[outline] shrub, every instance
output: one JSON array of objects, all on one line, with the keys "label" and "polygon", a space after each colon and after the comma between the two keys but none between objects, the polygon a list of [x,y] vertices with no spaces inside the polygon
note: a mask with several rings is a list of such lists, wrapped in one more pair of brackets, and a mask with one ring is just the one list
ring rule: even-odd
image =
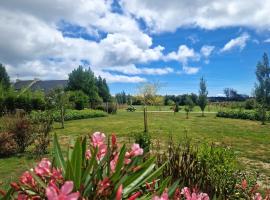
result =
[{"label": "shrub", "polygon": [[[259,121],[261,120],[261,116],[260,116],[259,112],[253,111],[219,111],[216,116],[219,117],[227,118],[240,119],[244,119],[255,120]],[[266,120],[270,121],[270,113],[268,113],[266,117]]]},{"label": "shrub", "polygon": [[179,112],[180,108],[179,109],[179,104],[177,102],[175,106],[174,112]]},{"label": "shrub", "polygon": [[144,152],[148,152],[150,151],[151,139],[150,135],[147,133],[138,133],[134,135],[135,139],[135,143],[138,143],[140,146],[141,147],[144,149]]},{"label": "shrub", "polygon": [[46,102],[45,102],[44,98],[37,97],[33,97],[31,100],[32,109],[35,110],[45,110],[46,104]]},{"label": "shrub", "polygon": [[37,114],[33,116],[32,121],[34,124],[35,137],[34,146],[35,146],[34,151],[35,155],[40,156],[48,152],[48,148],[50,141],[50,134],[49,134],[52,129],[53,119],[52,114],[49,112],[51,111],[46,111],[42,114],[40,111],[38,116],[38,114]]},{"label": "shrub", "polygon": [[10,95],[6,97],[4,101],[4,104],[6,109],[8,113],[14,113],[16,108],[15,101],[16,100],[15,96],[11,95]]},{"label": "shrub", "polygon": [[224,148],[206,145],[200,146],[192,145],[189,139],[184,140],[184,142],[176,144],[170,139],[168,146],[168,149],[163,152],[158,151],[156,155],[157,159],[158,167],[168,160],[168,164],[163,169],[163,179],[171,175],[173,181],[180,180],[180,185],[187,185],[193,188],[199,188],[204,191],[212,198],[215,196],[221,199],[227,199],[230,195],[234,194],[234,189],[237,181],[237,177],[235,175],[236,170],[235,163],[235,158],[233,152],[228,149]]},{"label": "shrub", "polygon": [[15,154],[17,151],[17,145],[15,141],[12,133],[8,132],[0,132],[0,157],[9,156]]},{"label": "shrub", "polygon": [[255,99],[247,99],[245,102],[245,109],[250,110],[252,110],[256,108],[256,103]]},{"label": "shrub", "polygon": [[83,110],[88,103],[89,101],[89,97],[83,92],[79,90],[80,91],[71,91],[69,97],[69,101],[73,103],[74,104],[74,108],[77,110]]},{"label": "shrub", "polygon": [[[64,119],[66,121],[83,119],[100,117],[104,117],[107,116],[107,113],[103,112],[103,111],[87,109],[83,110],[73,110],[67,109],[65,114]],[[52,113],[52,117],[54,121],[59,122],[61,122],[61,116],[59,112],[60,111],[53,111]],[[31,113],[31,118],[35,118],[39,117],[35,115],[41,115],[45,118],[46,113],[45,112],[41,112],[33,111]]]},{"label": "shrub", "polygon": [[13,135],[13,138],[16,143],[18,148],[18,152],[23,153],[27,147],[31,144],[32,144],[33,140],[32,127],[31,122],[25,115],[18,113],[19,114],[11,115],[10,115],[3,117],[4,127],[4,129]]},{"label": "shrub", "polygon": [[26,112],[30,112],[32,108],[31,102],[31,98],[30,100],[29,96],[25,95],[19,95],[15,100],[15,105],[16,109],[22,109],[26,111]]}]

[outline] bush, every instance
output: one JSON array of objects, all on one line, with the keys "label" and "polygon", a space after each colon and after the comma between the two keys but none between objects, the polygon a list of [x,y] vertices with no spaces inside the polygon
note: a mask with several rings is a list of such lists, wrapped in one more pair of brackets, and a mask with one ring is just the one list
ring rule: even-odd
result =
[{"label": "bush", "polygon": [[252,110],[256,108],[256,103],[255,99],[247,99],[245,102],[245,109],[250,110]]},{"label": "bush", "polygon": [[79,90],[80,91],[71,91],[70,94],[69,101],[73,103],[74,104],[74,108],[77,110],[83,110],[88,103],[89,101],[89,97],[83,92]]},{"label": "bush", "polygon": [[9,156],[15,154],[17,151],[17,145],[14,139],[13,133],[7,132],[0,132],[0,157]]},{"label": "bush", "polygon": [[[100,117],[104,117],[108,114],[102,111],[88,109],[82,110],[73,110],[67,109],[65,114],[64,119],[66,121],[83,119]],[[53,111],[52,113],[52,117],[54,121],[59,122],[61,122],[61,116],[59,111]],[[31,113],[31,118],[35,118],[39,117],[35,115],[40,115],[45,118],[46,113],[45,112],[41,112],[33,111]]]},{"label": "bush", "polygon": [[235,175],[236,170],[235,163],[235,157],[232,151],[228,149],[224,148],[206,145],[199,146],[195,145],[192,145],[189,139],[184,140],[184,142],[176,144],[171,139],[168,145],[168,149],[164,152],[157,151],[157,160],[158,166],[161,166],[164,162],[168,161],[168,165],[163,168],[163,180],[167,177],[172,177],[172,181],[180,180],[180,185],[188,185],[194,188],[199,188],[204,191],[212,198],[215,196],[221,199],[226,199],[234,193],[234,189],[237,181],[237,177]]},{"label": "bush", "polygon": [[141,147],[144,149],[144,152],[148,152],[150,151],[151,139],[150,135],[147,133],[138,133],[134,135],[135,139],[135,143],[138,143],[140,146]]},{"label": "bush", "polygon": [[16,108],[15,101],[16,100],[15,96],[11,95],[10,95],[6,97],[4,101],[4,104],[6,109],[8,113],[14,113]]},{"label": "bush", "polygon": [[[219,117],[227,118],[238,119],[242,119],[255,120],[260,121],[261,119],[259,112],[253,111],[219,111],[216,116]],[[266,117],[266,120],[269,121],[270,119],[270,113],[268,113]]]},{"label": "bush", "polygon": [[38,114],[34,115],[35,118],[32,118],[32,121],[34,124],[35,137],[34,146],[35,146],[34,151],[35,155],[40,156],[48,152],[48,148],[50,141],[50,134],[49,134],[53,127],[52,128],[53,122],[53,118],[51,113],[49,112],[51,111],[45,111],[42,115],[41,111],[38,116]]},{"label": "bush", "polygon": [[15,100],[15,105],[16,109],[22,109],[26,111],[26,112],[30,112],[32,108],[31,101],[31,99],[26,95],[22,95],[18,96]]},{"label": "bush", "polygon": [[175,106],[174,112],[179,112],[180,108],[179,109],[179,105],[178,102]]},{"label": "bush", "polygon": [[31,103],[33,111],[34,110],[43,110],[41,111],[45,110],[46,104],[45,100],[43,99],[45,98],[35,97],[31,99]]},{"label": "bush", "polygon": [[4,123],[4,129],[14,136],[13,137],[13,138],[17,145],[19,154],[20,153],[23,153],[28,146],[32,144],[34,136],[33,135],[31,121],[24,115],[19,113],[15,115],[9,115],[2,118]]}]

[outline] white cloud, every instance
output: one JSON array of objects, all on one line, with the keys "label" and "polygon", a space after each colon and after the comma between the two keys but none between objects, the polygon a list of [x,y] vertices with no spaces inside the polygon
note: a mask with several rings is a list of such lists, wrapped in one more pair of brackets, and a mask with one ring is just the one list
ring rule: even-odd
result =
[{"label": "white cloud", "polygon": [[201,47],[200,52],[204,57],[209,57],[215,48],[214,46],[205,45]]},{"label": "white cloud", "polygon": [[263,41],[263,42],[268,43],[270,43],[270,38],[268,38]]},{"label": "white cloud", "polygon": [[243,33],[242,35],[236,38],[232,39],[227,43],[225,45],[221,50],[221,52],[229,51],[233,49],[238,48],[241,50],[246,46],[246,44],[250,37],[247,33]]},{"label": "white cloud", "polygon": [[254,0],[237,1],[233,0],[221,0],[217,1],[211,0],[193,0],[191,4],[189,0],[172,0],[168,1],[160,0],[119,0],[125,12],[134,15],[136,18],[144,20],[148,28],[153,32],[175,31],[177,28],[184,27],[199,27],[205,29],[212,29],[231,26],[242,26],[260,29],[269,29],[270,25],[270,20],[269,16],[270,4],[270,0],[259,0],[255,2]]},{"label": "white cloud", "polygon": [[105,70],[118,72],[129,75],[138,75],[142,74],[149,75],[163,75],[168,74],[174,72],[173,68],[169,67],[159,68],[150,68],[142,67],[144,68],[139,68],[134,65],[130,65],[128,66],[122,66],[118,67],[106,68]]},{"label": "white cloud", "polygon": [[183,66],[183,72],[186,74],[195,74],[199,72],[200,68],[196,67],[193,67]]},{"label": "white cloud", "polygon": [[180,45],[177,52],[171,52],[166,56],[163,58],[166,60],[176,60],[180,62],[185,63],[190,59],[199,59],[199,55],[194,51],[195,50],[188,47],[185,45]]}]

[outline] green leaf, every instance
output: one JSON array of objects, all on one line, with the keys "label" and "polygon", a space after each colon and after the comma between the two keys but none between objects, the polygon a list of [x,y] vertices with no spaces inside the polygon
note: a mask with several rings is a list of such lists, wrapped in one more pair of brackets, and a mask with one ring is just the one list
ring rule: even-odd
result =
[{"label": "green leaf", "polygon": [[12,196],[12,194],[16,191],[12,188],[11,187],[2,199],[3,200],[8,200],[13,199]]},{"label": "green leaf", "polygon": [[124,188],[123,192],[123,196],[126,197],[137,188],[141,185],[145,183],[145,181],[144,181],[147,176],[149,176],[149,175],[154,168],[155,166],[155,164],[151,164],[140,176],[131,183],[125,188]]},{"label": "green leaf", "polygon": [[168,193],[169,197],[172,197],[175,191],[178,186],[179,182],[179,181],[178,179],[175,183],[174,181],[174,184],[168,188]]},{"label": "green leaf", "polygon": [[54,133],[53,146],[53,155],[55,159],[56,163],[56,165],[62,169],[64,175],[65,173],[65,166],[66,166],[64,158],[60,147],[56,133]]},{"label": "green leaf", "polygon": [[40,177],[38,177],[35,173],[30,170],[29,171],[35,180],[39,185],[45,189],[47,188],[47,186]]},{"label": "green leaf", "polygon": [[81,182],[82,168],[82,147],[81,138],[77,138],[72,155],[71,164],[72,170],[73,168],[74,176],[74,180],[75,188],[77,191],[80,187]]}]

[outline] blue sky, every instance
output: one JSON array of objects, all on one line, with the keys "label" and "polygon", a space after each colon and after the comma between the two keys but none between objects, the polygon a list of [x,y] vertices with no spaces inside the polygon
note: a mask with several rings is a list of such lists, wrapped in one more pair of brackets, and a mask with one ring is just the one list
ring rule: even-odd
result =
[{"label": "blue sky", "polygon": [[6,67],[12,79],[67,79],[69,73],[79,65],[90,66],[94,73],[107,79],[112,95],[123,90],[127,93],[136,94],[138,85],[148,82],[159,82],[162,86],[159,93],[168,94],[197,93],[200,77],[204,77],[207,81],[210,96],[221,95],[225,87],[231,87],[242,93],[250,95],[256,81],[255,74],[256,65],[264,52],[268,53],[270,44],[270,20],[268,16],[270,5],[269,0],[250,0],[244,1],[222,0],[218,1],[208,0],[195,0],[191,3],[187,0],[165,0],[80,0],[76,1],[68,0],[55,1],[51,0],[29,0],[21,1],[11,0],[0,2],[0,27],[1,31],[0,40],[0,60]]}]

